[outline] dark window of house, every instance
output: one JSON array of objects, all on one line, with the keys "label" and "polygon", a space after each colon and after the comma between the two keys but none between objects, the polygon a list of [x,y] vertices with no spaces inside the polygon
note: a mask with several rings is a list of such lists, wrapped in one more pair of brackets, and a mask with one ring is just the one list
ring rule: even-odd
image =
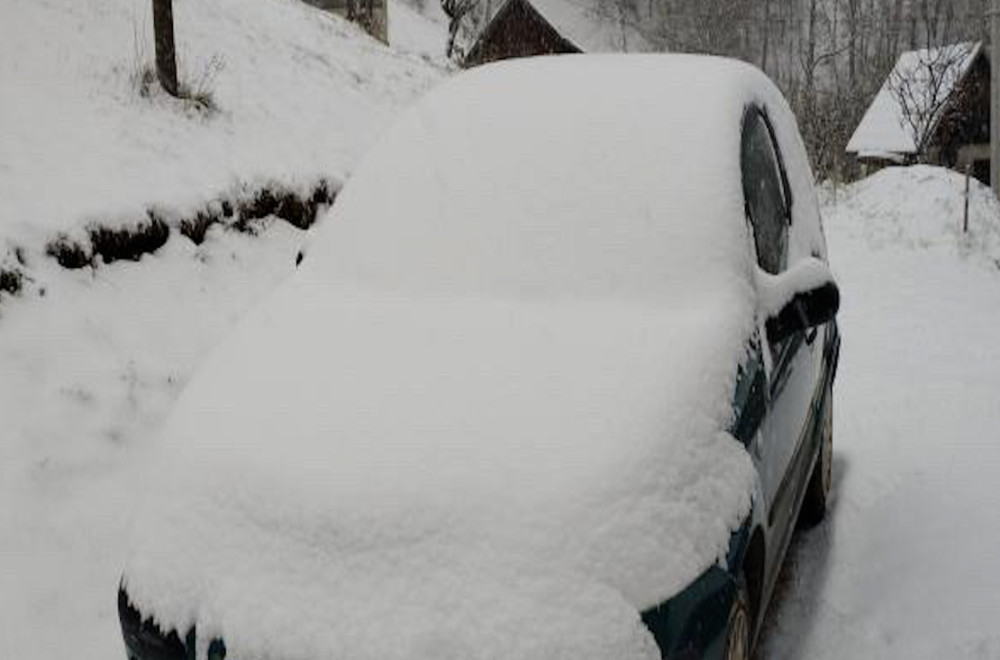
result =
[{"label": "dark window of house", "polygon": [[752,110],[747,113],[743,128],[742,143],[742,178],[747,213],[753,230],[759,265],[766,272],[776,274],[782,271],[786,265],[787,236],[789,220],[789,206],[782,177],[778,154],[765,118],[760,111]]},{"label": "dark window of house", "polygon": [[976,179],[985,185],[990,186],[990,161],[987,159],[973,161],[973,169],[972,174]]}]

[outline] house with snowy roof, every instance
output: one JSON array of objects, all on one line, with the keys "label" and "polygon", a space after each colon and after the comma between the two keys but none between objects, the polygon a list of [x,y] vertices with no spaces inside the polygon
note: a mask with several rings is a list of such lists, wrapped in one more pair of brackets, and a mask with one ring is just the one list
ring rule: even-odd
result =
[{"label": "house with snowy roof", "polygon": [[639,31],[630,19],[617,15],[615,11],[592,0],[504,0],[491,15],[463,61],[465,66],[474,66],[497,60],[547,54],[621,52],[648,52],[657,50]]},{"label": "house with snowy roof", "polygon": [[990,169],[990,57],[981,43],[965,43],[902,53],[848,143],[847,152],[858,160],[866,174],[892,164],[931,163],[963,171],[970,170],[975,177],[988,185]]}]

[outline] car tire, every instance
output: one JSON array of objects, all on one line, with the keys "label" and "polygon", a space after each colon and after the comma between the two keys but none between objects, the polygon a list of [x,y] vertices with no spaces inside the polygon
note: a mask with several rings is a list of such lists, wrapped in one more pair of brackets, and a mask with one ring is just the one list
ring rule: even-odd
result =
[{"label": "car tire", "polygon": [[723,656],[724,660],[749,660],[751,656],[751,649],[753,637],[752,630],[753,626],[747,582],[741,571],[738,581],[737,591],[730,611]]},{"label": "car tire", "polygon": [[828,500],[832,484],[833,412],[833,405],[832,392],[828,390],[823,411],[823,416],[820,429],[821,435],[821,447],[806,492],[799,517],[800,526],[808,528],[816,525],[824,519],[828,506]]}]

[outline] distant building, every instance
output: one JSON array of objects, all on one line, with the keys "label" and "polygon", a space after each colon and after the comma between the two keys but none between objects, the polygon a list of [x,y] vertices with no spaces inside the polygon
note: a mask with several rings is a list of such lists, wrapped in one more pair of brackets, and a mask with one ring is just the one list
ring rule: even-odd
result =
[{"label": "distant building", "polygon": [[464,59],[464,66],[474,66],[497,60],[519,57],[552,54],[606,52],[646,52],[656,50],[629,21],[617,19],[608,13],[608,8],[590,0],[504,0],[496,9]]},{"label": "distant building", "polygon": [[384,43],[388,44],[388,17],[387,0],[302,0],[308,4],[330,12],[360,25],[371,35]]},{"label": "distant building", "polygon": [[[903,53],[855,131],[847,147],[848,154],[856,158],[866,175],[891,164],[907,164],[920,161],[964,171],[969,168],[977,179],[989,185],[990,165],[990,60],[981,43],[955,45]],[[928,139],[921,154],[907,117],[921,112],[925,114]],[[947,74],[929,73],[937,62],[950,62]],[[900,91],[900,80],[911,87],[904,96]],[[905,109],[900,97],[906,97],[909,108]],[[937,113],[929,110],[939,105]],[[921,85],[934,89],[920,89]]]}]

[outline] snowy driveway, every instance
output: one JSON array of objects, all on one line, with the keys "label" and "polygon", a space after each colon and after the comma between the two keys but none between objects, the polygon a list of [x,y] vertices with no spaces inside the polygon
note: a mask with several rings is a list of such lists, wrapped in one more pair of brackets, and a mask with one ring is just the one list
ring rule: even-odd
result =
[{"label": "snowy driveway", "polygon": [[[872,226],[886,219],[829,207],[825,210],[831,259],[843,293],[840,321],[844,340],[835,392],[835,493],[830,518],[816,530],[798,536],[786,564],[781,595],[770,613],[762,657],[767,659],[822,658],[1000,658],[1000,332],[1000,271],[983,258],[958,259],[953,246],[921,239],[911,246],[874,240]],[[923,200],[925,218],[912,217],[913,223],[940,224],[961,222],[957,193],[952,200]]]}]

